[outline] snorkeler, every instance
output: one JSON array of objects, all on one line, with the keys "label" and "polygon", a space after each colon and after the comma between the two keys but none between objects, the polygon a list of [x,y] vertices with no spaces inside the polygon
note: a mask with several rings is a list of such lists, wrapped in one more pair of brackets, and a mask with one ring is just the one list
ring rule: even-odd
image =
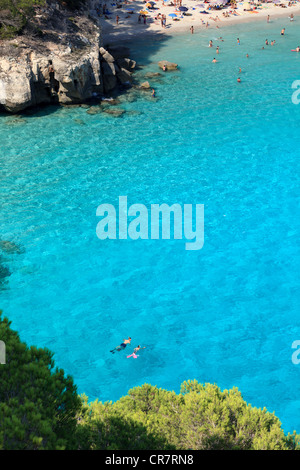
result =
[{"label": "snorkeler", "polygon": [[135,353],[141,349],[145,349],[147,347],[142,347],[139,345],[135,348],[134,349],[134,353]]},{"label": "snorkeler", "polygon": [[114,354],[116,350],[117,351],[121,351],[125,349],[127,345],[131,343],[131,337],[128,337],[127,341],[125,338],[123,341],[124,342],[120,344],[120,345],[116,347],[112,350],[110,352]]},{"label": "snorkeler", "polygon": [[136,354],[140,349],[144,349],[147,347],[141,347],[139,344],[135,349],[134,347],[133,353],[127,356],[127,358],[128,358],[132,357],[136,359],[138,357],[140,357]]}]

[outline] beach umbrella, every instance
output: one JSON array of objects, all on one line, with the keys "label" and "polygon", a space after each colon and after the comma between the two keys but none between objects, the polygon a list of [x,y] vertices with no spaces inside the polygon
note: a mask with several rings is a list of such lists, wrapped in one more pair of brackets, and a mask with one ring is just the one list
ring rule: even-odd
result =
[{"label": "beach umbrella", "polygon": [[188,9],[187,7],[180,6],[179,9],[179,11],[185,12],[189,10]]},{"label": "beach umbrella", "polygon": [[149,12],[141,10],[139,13],[139,14],[144,15],[148,15],[149,13]]},{"label": "beach umbrella", "polygon": [[175,18],[173,17],[177,17],[177,15],[175,13],[171,13],[170,15],[169,13],[169,16]]}]

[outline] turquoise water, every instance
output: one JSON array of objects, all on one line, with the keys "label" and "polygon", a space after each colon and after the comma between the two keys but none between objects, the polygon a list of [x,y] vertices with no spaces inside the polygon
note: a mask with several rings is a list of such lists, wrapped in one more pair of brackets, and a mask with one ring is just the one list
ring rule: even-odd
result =
[{"label": "turquoise water", "polygon": [[[292,105],[292,82],[300,78],[300,54],[290,54],[290,49],[298,45],[297,23],[291,25],[284,19],[269,24],[246,25],[136,44],[131,53],[144,67],[136,74],[143,80],[143,73],[157,71],[157,60],[166,59],[180,63],[180,71],[163,75],[159,81],[150,81],[157,91],[157,101],[145,97],[120,106],[128,112],[119,119],[104,114],[88,115],[85,108],[65,109],[47,108],[34,115],[1,117],[1,239],[17,243],[21,248],[19,253],[1,252],[1,262],[12,273],[2,281],[1,307],[25,341],[54,350],[56,363],[73,376],[80,392],[101,400],[117,400],[131,388],[146,382],[178,392],[181,381],[189,379],[216,383],[222,388],[239,387],[248,402],[275,412],[282,421],[285,431],[300,430],[299,367],[291,363],[292,341],[300,339],[299,297],[299,190],[300,106]],[[128,203],[205,204],[205,244],[201,251],[186,251],[182,240],[99,240],[96,236],[96,208],[103,203],[117,204],[119,195],[128,195]],[[136,360],[126,358],[127,351],[112,355],[109,351],[130,335],[134,343],[148,346]],[[207,47],[209,39],[220,45],[219,64],[210,63],[216,51]],[[266,38],[277,41],[276,46],[261,50]],[[287,27],[286,37],[280,37],[281,26]],[[236,84],[240,66],[242,83]],[[221,44],[215,40],[220,34],[225,40]],[[236,37],[241,38],[241,47],[236,44]]]}]

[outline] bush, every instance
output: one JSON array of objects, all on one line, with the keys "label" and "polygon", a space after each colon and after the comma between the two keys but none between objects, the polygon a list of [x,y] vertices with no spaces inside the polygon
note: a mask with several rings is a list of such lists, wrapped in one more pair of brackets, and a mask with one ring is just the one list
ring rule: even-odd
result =
[{"label": "bush", "polygon": [[114,404],[108,403],[103,404],[98,401],[88,404],[87,398],[83,396],[83,406],[80,421],[81,434],[78,438],[81,448],[100,449],[134,449],[167,450],[171,449],[182,450],[288,450],[299,448],[300,436],[292,435],[285,436],[279,420],[273,413],[269,413],[266,409],[257,409],[246,403],[237,388],[222,391],[216,385],[208,384],[203,385],[194,380],[182,383],[180,395],[146,384],[141,387],[136,387],[129,391],[128,396],[122,398]]}]

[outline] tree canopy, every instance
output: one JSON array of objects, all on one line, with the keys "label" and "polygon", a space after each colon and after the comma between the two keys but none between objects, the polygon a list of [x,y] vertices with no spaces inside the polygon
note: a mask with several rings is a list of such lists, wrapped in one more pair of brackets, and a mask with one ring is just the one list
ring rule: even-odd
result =
[{"label": "tree canopy", "polygon": [[72,446],[72,440],[76,427],[76,414],[80,408],[80,401],[73,380],[70,376],[65,376],[64,371],[54,367],[53,354],[47,349],[38,348],[34,346],[29,347],[21,341],[18,334],[10,328],[10,322],[5,318],[0,317],[0,339],[5,343],[6,355],[6,364],[0,366],[0,449],[63,449]]}]

